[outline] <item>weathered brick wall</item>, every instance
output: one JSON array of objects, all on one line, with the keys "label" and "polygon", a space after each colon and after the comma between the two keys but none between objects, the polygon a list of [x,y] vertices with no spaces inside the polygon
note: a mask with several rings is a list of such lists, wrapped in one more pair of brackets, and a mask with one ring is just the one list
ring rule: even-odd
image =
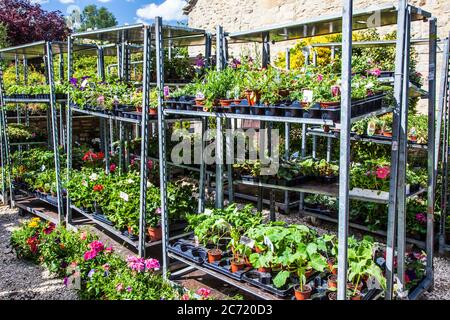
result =
[{"label": "weathered brick wall", "polygon": [[[218,25],[222,25],[225,31],[231,32],[249,30],[264,26],[296,21],[324,15],[339,13],[342,9],[342,0],[223,0],[194,0],[189,3],[195,3],[188,14],[188,19],[189,26],[212,30]],[[409,3],[420,7],[430,12],[437,17],[438,25],[438,34],[441,39],[447,37],[450,30],[450,0],[410,0]],[[426,46],[416,46],[419,56],[418,71],[428,78],[428,50]],[[412,38],[428,38],[428,23],[414,22],[412,26]],[[230,47],[230,53],[246,52],[260,50],[260,46],[251,45]],[[272,59],[279,52],[293,45],[292,41],[271,45],[271,53]],[[354,9],[366,8],[375,4],[364,0],[354,0]],[[397,4],[397,1],[378,0],[376,4]],[[389,32],[396,29],[393,26],[378,29],[382,32]],[[438,63],[437,68],[438,74],[441,68],[441,56],[438,55]],[[426,106],[423,101],[420,106]]]}]

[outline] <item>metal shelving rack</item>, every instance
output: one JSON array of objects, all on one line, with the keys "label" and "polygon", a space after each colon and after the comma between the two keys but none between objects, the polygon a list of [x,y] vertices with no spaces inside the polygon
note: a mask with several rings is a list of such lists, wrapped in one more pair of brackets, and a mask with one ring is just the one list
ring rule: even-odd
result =
[{"label": "metal shelving rack", "polygon": [[[433,287],[433,225],[436,170],[436,152],[439,146],[439,139],[435,139],[436,118],[439,133],[441,114],[435,115],[436,41],[436,18],[429,12],[408,4],[406,0],[400,0],[397,6],[391,5],[382,5],[362,10],[353,10],[353,0],[344,0],[342,14],[308,19],[302,21],[229,34],[229,43],[257,42],[262,43],[263,67],[269,63],[270,42],[284,41],[342,32],[342,55],[341,120],[338,125],[331,120],[263,116],[163,109],[162,96],[159,100],[158,115],[160,153],[161,194],[163,227],[163,274],[167,277],[168,257],[181,260],[179,256],[167,252],[169,238],[166,196],[167,181],[165,177],[166,158],[165,135],[165,117],[173,115],[198,116],[203,119],[216,118],[216,150],[223,150],[222,120],[242,119],[255,120],[266,122],[295,123],[305,125],[325,125],[340,129],[340,156],[339,183],[332,192],[339,197],[338,242],[338,300],[346,300],[347,268],[347,244],[349,224],[349,199],[353,196],[349,189],[349,168],[346,164],[350,163],[350,135],[351,121],[360,120],[351,118],[351,76],[352,30],[368,29],[367,22],[376,14],[379,19],[377,27],[397,25],[395,84],[394,90],[395,102],[394,108],[383,112],[394,112],[391,175],[390,182],[387,242],[386,274],[387,282],[386,299],[393,299],[394,267],[394,256],[397,251],[398,260],[397,279],[399,298],[406,298],[404,290],[405,280],[405,247],[406,243],[405,226],[406,188],[405,184],[406,172],[408,99],[409,83],[408,69],[411,21],[427,22],[429,27],[429,84],[428,93],[429,107],[428,117],[429,121],[428,144],[428,182],[427,195],[428,203],[426,248],[427,254],[426,276],[416,289],[408,295],[410,299],[415,299],[424,291]],[[222,152],[216,152],[216,207],[223,207],[223,177]],[[156,36],[158,86],[161,90],[163,86],[162,39]],[[217,68],[223,68],[225,63],[225,46],[217,46]],[[226,43],[222,28],[218,26],[216,35],[218,44]],[[199,199],[199,212],[204,210],[204,197]],[[184,260],[192,268],[200,268],[195,264]],[[226,281],[226,277],[214,274],[214,276]],[[228,169],[229,182],[233,181],[231,173]],[[229,200],[233,201],[231,189]],[[157,18],[157,26],[162,22]],[[272,189],[277,186],[266,185]],[[251,293],[258,295],[256,290]],[[268,297],[259,295],[262,299]],[[202,184],[200,188],[202,195]]]},{"label": "metal shelving rack", "polygon": [[[37,199],[33,197],[25,197],[21,196],[15,201],[14,187],[12,183],[9,183],[9,195],[11,202],[11,206],[17,206],[22,209],[39,215],[44,218],[50,221],[59,223],[63,222],[64,212],[62,196],[58,143],[63,140],[64,132],[62,116],[66,101],[65,99],[61,100],[56,99],[54,84],[54,71],[53,64],[54,56],[58,55],[60,58],[60,79],[64,79],[63,72],[63,57],[66,47],[66,43],[56,41],[52,42],[46,41],[32,43],[3,49],[0,50],[0,58],[6,61],[14,61],[16,68],[16,81],[19,81],[19,56],[23,57],[24,84],[27,84],[28,61],[35,59],[43,59],[45,67],[46,80],[50,90],[49,98],[17,98],[7,97],[4,92],[2,69],[0,69],[0,103],[1,109],[0,113],[1,123],[1,147],[2,163],[8,166],[8,173],[2,165],[2,195],[4,203],[9,202],[6,195],[5,180],[6,175],[11,181],[11,160],[10,145],[7,129],[8,125],[8,121],[5,108],[7,103],[13,103],[17,104],[22,103],[41,103],[49,105],[50,109],[47,113],[47,130],[49,138],[48,146],[53,147],[57,187],[57,214],[53,214],[50,210],[32,210],[29,204]],[[60,104],[60,132],[58,132],[58,123],[57,104]],[[79,45],[74,49],[78,52],[90,47],[87,45]],[[26,125],[29,125],[28,113],[25,111],[25,119]],[[20,124],[20,113],[17,105],[17,120]],[[20,146],[25,145],[39,144],[37,143],[16,143]],[[45,201],[41,199],[39,201]]]},{"label": "metal shelving rack", "polygon": [[[206,56],[210,56],[211,36],[203,30],[174,26],[167,26],[163,28],[157,23],[150,25],[138,24],[77,33],[70,35],[68,41],[68,77],[71,78],[73,73],[73,48],[75,39],[108,42],[108,44],[97,46],[99,78],[105,79],[104,55],[117,55],[119,78],[125,81],[130,81],[131,52],[137,50],[143,50],[143,68],[144,72],[143,83],[143,110],[148,110],[150,88],[155,85],[151,81],[151,71],[155,69],[151,64],[152,44],[165,41],[178,46],[188,45],[201,46],[206,45]],[[125,161],[123,153],[123,142],[125,138],[126,124],[137,126],[137,133],[142,138],[140,159],[148,159],[148,146],[151,133],[148,125],[157,123],[157,119],[152,117],[146,112],[142,112],[141,120],[120,117],[82,109],[75,108],[71,103],[69,94],[69,107],[67,111],[67,165],[68,173],[72,168],[72,117],[74,112],[90,115],[101,118],[101,130],[106,162],[106,170],[109,171],[109,154],[107,150],[112,144],[112,130],[113,122],[117,122],[119,127],[119,139],[121,143],[119,147],[119,168],[122,168]],[[93,218],[82,210],[70,204],[70,194],[68,194],[66,223],[72,223],[71,210],[77,211],[106,230],[123,240],[136,249],[141,257],[145,256],[145,247],[161,244],[162,241],[146,242],[146,212],[147,168],[146,161],[140,161],[140,195],[139,218],[139,233],[137,241],[131,240],[115,229]],[[190,121],[194,119],[178,118],[169,121]],[[171,238],[175,239],[187,235],[183,234]],[[106,125],[105,121],[109,121],[109,133]],[[161,92],[164,88],[157,85]]]},{"label": "metal shelving rack", "polygon": [[441,195],[441,212],[439,236],[439,253],[443,254],[446,252],[450,252],[450,244],[447,238],[450,234],[446,229],[446,227],[449,204],[449,191],[448,187],[449,181],[448,159],[450,151],[449,147],[450,121],[450,90],[449,86],[450,80],[450,33],[449,37],[445,40],[444,45],[442,63],[443,70],[440,81],[439,104],[439,108],[443,110],[443,131],[442,154],[441,162],[442,166],[441,171],[442,182]]}]

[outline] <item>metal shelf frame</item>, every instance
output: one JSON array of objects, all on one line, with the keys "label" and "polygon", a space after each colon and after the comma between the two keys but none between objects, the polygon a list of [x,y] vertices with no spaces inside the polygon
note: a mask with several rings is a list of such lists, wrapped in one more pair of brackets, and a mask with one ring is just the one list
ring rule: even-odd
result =
[{"label": "metal shelf frame", "polygon": [[439,235],[439,253],[442,254],[446,252],[450,252],[450,245],[447,240],[449,232],[446,227],[449,211],[449,167],[448,169],[449,161],[449,156],[450,112],[450,70],[450,31],[449,33],[449,37],[444,41],[442,62],[443,70],[440,81],[439,104],[439,108],[443,110],[443,134],[442,149],[441,168],[440,168],[442,180],[441,195],[441,211]]},{"label": "metal shelf frame", "polygon": [[[151,64],[153,51],[152,47],[157,46],[164,41],[168,41],[170,47],[174,42],[183,45],[205,45],[205,56],[209,58],[211,51],[211,35],[203,30],[174,26],[165,26],[163,36],[162,24],[157,22],[151,25],[141,24],[109,28],[98,30],[73,34],[68,37],[68,78],[72,78],[73,70],[73,46],[77,40],[88,39],[95,41],[110,41],[109,45],[97,45],[97,72],[100,79],[105,79],[105,68],[104,57],[106,48],[116,49],[119,79],[126,81],[130,81],[131,51],[137,48],[143,51],[143,66],[144,74],[142,83],[143,91],[143,110],[147,110],[150,103],[150,90],[155,84],[151,82],[151,71],[155,69]],[[141,146],[140,159],[148,159],[148,147],[151,134],[150,124],[160,123],[161,112],[158,112],[158,119],[151,117],[148,112],[142,112],[141,119],[132,119],[76,108],[71,103],[71,98],[69,94],[67,113],[67,169],[68,175],[72,168],[72,119],[75,112],[99,117],[101,121],[101,137],[102,145],[105,150],[106,171],[109,172],[109,153],[107,149],[112,148],[114,123],[119,126],[119,169],[121,173],[125,163],[129,162],[124,153],[124,142],[131,134],[131,129],[125,125],[134,126],[136,135],[141,138]],[[140,161],[140,190],[139,213],[139,225],[138,240],[130,245],[136,248],[140,257],[146,256],[146,245],[145,241],[146,229],[146,200],[148,168],[145,161]],[[70,193],[68,193],[68,213],[65,220],[69,224],[73,223],[70,209],[75,209],[70,202]],[[195,121],[199,118],[189,119],[177,117],[168,122]],[[161,95],[163,90],[158,79],[156,85]],[[161,60],[161,56],[156,56],[157,64]],[[112,54],[113,49],[107,51]]]},{"label": "metal shelf frame", "polygon": [[[14,191],[13,183],[9,183],[9,198],[6,191],[5,180],[7,176],[7,181],[11,181],[11,167],[12,163],[9,136],[7,131],[8,125],[8,120],[6,114],[6,103],[44,103],[50,106],[47,112],[47,131],[49,139],[48,145],[53,148],[55,167],[57,191],[57,223],[62,223],[64,220],[64,211],[62,198],[61,175],[59,158],[59,144],[60,140],[64,145],[64,129],[62,116],[64,108],[65,100],[56,100],[55,87],[55,80],[53,64],[55,55],[58,55],[60,59],[59,75],[61,80],[64,79],[63,72],[63,55],[65,44],[61,42],[42,41],[34,43],[2,49],[0,51],[0,57],[6,61],[14,60],[16,71],[16,80],[19,84],[19,55],[22,56],[23,62],[24,84],[28,85],[28,59],[35,58],[41,58],[44,60],[46,79],[49,89],[49,99],[10,99],[5,97],[3,81],[3,74],[0,66],[0,105],[1,155],[2,163],[7,165],[8,169],[6,174],[5,165],[2,166],[2,192],[4,203],[9,203],[13,207],[15,206]],[[60,132],[58,132],[58,124],[57,103],[60,103]],[[19,106],[17,104],[17,123],[21,123]],[[29,125],[28,113],[25,109],[25,124]],[[19,143],[19,152],[23,143]],[[25,145],[31,145],[34,143],[28,143]]]},{"label": "metal shelf frame", "polygon": [[[226,40],[221,26],[216,29],[216,43],[225,45],[217,46],[217,69],[225,67],[227,42],[232,43],[261,42],[262,46],[263,66],[269,63],[270,42],[290,40],[334,33],[342,32],[342,68],[340,140],[339,179],[338,195],[339,201],[338,240],[338,300],[346,300],[347,268],[347,241],[349,233],[349,165],[350,161],[351,97],[352,31],[369,28],[367,24],[360,24],[360,20],[368,21],[373,14],[377,12],[381,14],[380,26],[397,25],[395,85],[394,90],[395,103],[391,111],[394,115],[391,162],[387,239],[387,255],[386,262],[387,288],[385,298],[389,300],[393,299],[394,269],[394,256],[398,257],[397,281],[399,299],[405,298],[405,260],[406,232],[405,225],[406,191],[407,135],[408,95],[404,93],[409,91],[409,49],[411,45],[410,28],[413,21],[427,23],[429,30],[428,44],[429,50],[428,117],[428,143],[427,147],[428,175],[427,199],[428,203],[426,249],[427,254],[426,277],[410,297],[417,298],[423,291],[431,288],[433,283],[433,227],[435,191],[437,164],[436,152],[439,151],[442,110],[435,111],[436,89],[436,57],[437,37],[436,18],[430,13],[408,4],[406,0],[399,0],[397,6],[383,5],[353,12],[353,0],[342,0],[343,13],[332,16],[313,18],[298,22],[233,33]],[[270,117],[176,110],[163,110],[163,96],[159,96],[158,112],[160,155],[160,171],[163,230],[163,274],[167,276],[168,264],[168,239],[166,191],[167,184],[166,175],[165,117],[173,114],[195,116],[199,116],[205,120],[209,118],[216,118],[216,150],[223,150],[222,120],[238,119],[261,120],[261,129],[273,122],[285,123],[288,132],[290,123],[302,123],[302,158],[306,152],[306,125],[333,125],[325,121],[313,119]],[[223,208],[223,178],[224,166],[221,152],[216,152],[216,207]],[[162,41],[159,30],[156,38],[158,87],[162,91],[164,84],[163,76]],[[204,208],[203,198],[199,198],[199,209]],[[161,24],[161,18],[156,18],[156,25]],[[195,268],[200,269],[197,265],[184,261]],[[230,176],[228,181],[232,181],[231,170],[227,170]],[[233,201],[232,191],[228,200]],[[213,275],[227,281],[223,276]],[[290,153],[287,145],[286,156]],[[289,63],[289,50],[286,54]],[[258,206],[259,210],[262,206],[262,201]],[[173,258],[178,259],[175,255],[169,255]]]}]

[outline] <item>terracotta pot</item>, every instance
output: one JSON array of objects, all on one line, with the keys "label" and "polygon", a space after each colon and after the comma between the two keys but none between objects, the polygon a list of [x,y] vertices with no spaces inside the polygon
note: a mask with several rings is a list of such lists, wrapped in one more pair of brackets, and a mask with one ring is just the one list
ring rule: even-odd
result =
[{"label": "terracotta pot", "polygon": [[[353,283],[349,282],[347,285],[347,288],[350,290],[354,291],[355,289],[355,285]],[[357,291],[358,289],[360,292],[364,284],[362,283],[364,282],[360,282],[358,285]]]},{"label": "terracotta pot", "polygon": [[331,275],[329,275],[327,280],[328,288],[337,288],[337,276],[333,274]]},{"label": "terracotta pot", "polygon": [[258,272],[265,273],[269,273],[271,272],[271,268],[269,267],[260,267],[259,269],[258,267]]},{"label": "terracotta pot", "polygon": [[127,226],[127,230],[130,235],[133,235],[134,234],[131,226]]},{"label": "terracotta pot", "polygon": [[361,296],[360,292],[355,293],[357,294],[351,296],[350,299],[351,300],[362,300],[362,296]]},{"label": "terracotta pot", "polygon": [[247,90],[246,89],[245,94],[250,106],[254,106],[255,105],[259,102],[261,94],[258,92],[256,92],[251,90]]},{"label": "terracotta pot", "polygon": [[204,106],[206,101],[205,99],[196,99],[198,98],[195,99],[196,105],[200,106]]},{"label": "terracotta pot", "polygon": [[382,135],[383,133],[383,136],[388,137],[392,137],[392,132],[389,132],[383,131]]},{"label": "terracotta pot", "polygon": [[208,250],[208,262],[211,263],[217,262],[221,260],[222,258],[222,252],[221,250],[216,248],[217,249],[212,249]]},{"label": "terracotta pot", "polygon": [[409,140],[413,142],[416,142],[417,140],[417,136],[409,136]]},{"label": "terracotta pot", "polygon": [[240,104],[242,101],[242,99],[234,99],[233,102],[235,104]]},{"label": "terracotta pot", "polygon": [[136,112],[142,112],[142,107],[140,107],[136,106]]},{"label": "terracotta pot", "polygon": [[240,260],[232,259],[231,262],[231,272],[234,273],[239,271],[240,270],[244,269],[244,268],[246,265],[244,260]]},{"label": "terracotta pot", "polygon": [[257,253],[262,253],[266,250],[260,248],[257,246],[255,246],[255,250],[253,250]]},{"label": "terracotta pot", "polygon": [[308,269],[310,270],[306,270],[305,275],[306,279],[307,279],[314,273],[314,269]]},{"label": "terracotta pot", "polygon": [[335,263],[336,262],[334,258],[329,258],[327,261],[328,267],[330,271],[333,275],[336,275],[337,273],[337,268],[334,267]]},{"label": "terracotta pot", "polygon": [[222,107],[225,107],[230,106],[233,101],[234,100],[228,99],[220,99],[219,102]]},{"label": "terracotta pot", "polygon": [[294,287],[295,295],[296,300],[306,300],[310,299],[311,294],[312,290],[310,286],[308,285],[304,285],[303,287],[303,291],[299,291],[300,289],[300,287],[298,286]]},{"label": "terracotta pot", "polygon": [[339,103],[341,102],[320,102],[320,107],[323,108],[335,107],[341,104]]},{"label": "terracotta pot", "polygon": [[150,108],[149,110],[149,114],[152,115],[157,115],[158,111],[158,109],[156,108]]},{"label": "terracotta pot", "polygon": [[151,241],[157,241],[162,239],[162,229],[160,226],[155,228],[153,227],[148,227],[147,231]]}]

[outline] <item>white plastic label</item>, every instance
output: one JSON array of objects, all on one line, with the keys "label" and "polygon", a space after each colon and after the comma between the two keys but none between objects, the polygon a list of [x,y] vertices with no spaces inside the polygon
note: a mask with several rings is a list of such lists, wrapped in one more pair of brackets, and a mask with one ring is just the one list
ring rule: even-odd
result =
[{"label": "white plastic label", "polygon": [[242,236],[240,240],[240,243],[245,245],[248,246],[248,247],[253,249],[255,242],[254,240],[244,236]]},{"label": "white plastic label", "polygon": [[198,99],[204,99],[205,97],[203,93],[201,92],[197,92],[196,97]]},{"label": "white plastic label", "polygon": [[313,100],[313,91],[311,90],[303,90],[303,97],[302,102],[311,103]]},{"label": "white plastic label", "polygon": [[210,209],[205,209],[204,214],[207,215],[211,215],[212,214],[212,210]]},{"label": "white plastic label", "polygon": [[42,165],[41,167],[41,171],[45,171],[46,169],[45,165]]},{"label": "white plastic label", "polygon": [[264,236],[264,244],[268,246],[269,250],[273,252],[274,251],[274,247],[273,244],[270,239],[266,236]]},{"label": "white plastic label", "polygon": [[129,195],[123,192],[120,192],[120,198],[127,202],[129,201]]}]

